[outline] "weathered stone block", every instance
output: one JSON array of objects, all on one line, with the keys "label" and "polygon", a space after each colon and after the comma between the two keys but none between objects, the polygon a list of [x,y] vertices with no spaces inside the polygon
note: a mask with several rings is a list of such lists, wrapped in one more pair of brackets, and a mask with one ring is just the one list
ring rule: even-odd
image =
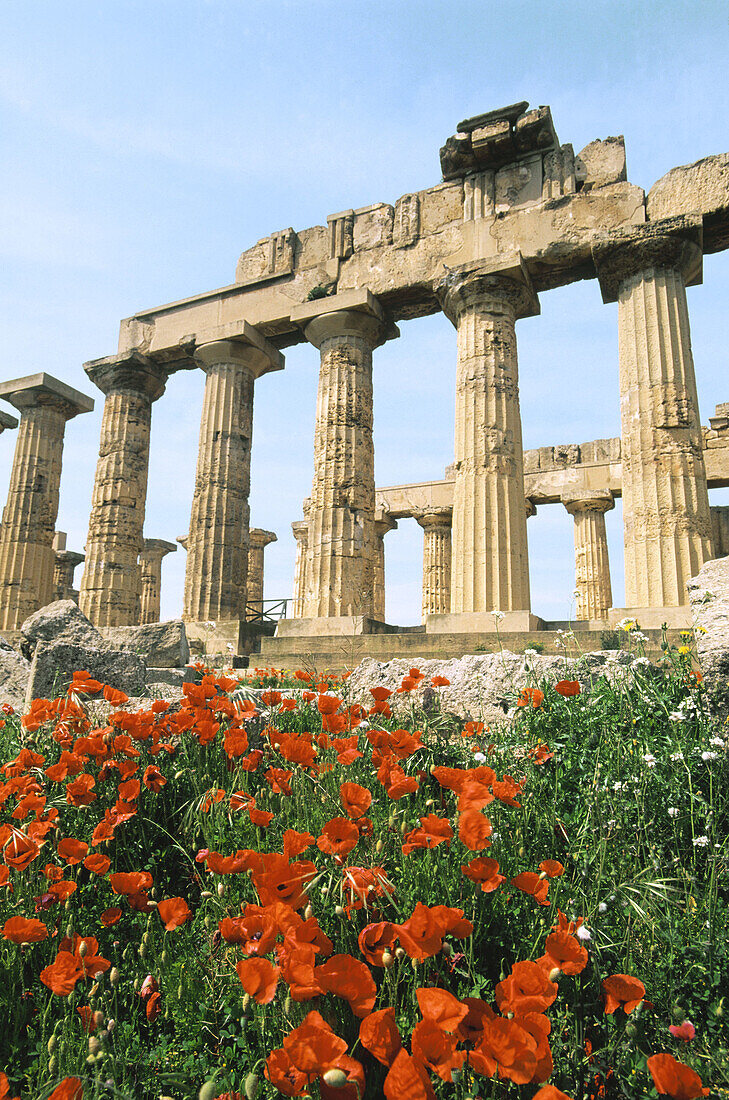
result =
[{"label": "weathered stone block", "polygon": [[105,641],[117,648],[129,651],[142,656],[149,668],[179,668],[187,664],[190,654],[185,625],[181,620],[172,620],[166,622],[145,624],[141,626],[103,628],[102,633]]},{"label": "weathered stone block", "polygon": [[53,602],[40,609],[25,620],[21,626],[21,652],[30,660],[38,643],[63,641],[70,644],[97,647],[103,647],[102,634],[95,628],[73,600],[67,599]]},{"label": "weathered stone block", "polygon": [[133,696],[141,694],[145,683],[145,663],[141,658],[127,651],[97,648],[63,641],[57,642],[40,641],[36,647],[30,669],[25,702],[28,707],[34,698],[45,698],[56,697],[66,692],[76,671],[87,671],[91,677]]},{"label": "weathered stone block", "polygon": [[582,183],[582,189],[586,191],[627,180],[624,138],[620,135],[616,137],[609,137],[603,140],[594,140],[578,153],[575,159],[575,173],[577,181]]},{"label": "weathered stone block", "polygon": [[0,637],[0,704],[8,704],[17,710],[22,710],[24,706],[27,687],[30,671],[30,663],[19,653],[9,645],[5,639]]},{"label": "weathered stone block", "polygon": [[729,677],[729,557],[724,557],[705,563],[699,573],[688,582],[687,587],[692,612],[696,628],[696,650],[707,687],[725,686]]}]

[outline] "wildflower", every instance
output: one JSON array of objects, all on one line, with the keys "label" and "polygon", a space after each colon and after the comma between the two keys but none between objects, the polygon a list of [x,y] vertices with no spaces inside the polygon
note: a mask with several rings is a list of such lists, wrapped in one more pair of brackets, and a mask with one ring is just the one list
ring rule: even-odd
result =
[{"label": "wildflower", "polygon": [[700,1077],[694,1070],[678,1062],[669,1053],[659,1053],[648,1058],[647,1065],[657,1092],[661,1095],[666,1095],[676,1100],[693,1100],[701,1096],[709,1096],[709,1087],[704,1087]]},{"label": "wildflower", "polygon": [[605,902],[600,902],[598,905],[598,911],[600,914],[604,914],[607,910],[608,906]]},{"label": "wildflower", "polygon": [[582,924],[576,931],[576,936],[580,941],[587,942],[591,940],[591,934],[589,930]]},{"label": "wildflower", "polygon": [[692,843],[694,847],[704,847],[708,846],[709,842],[709,838],[705,835],[701,835],[693,839]]},{"label": "wildflower", "polygon": [[679,1025],[670,1025],[668,1030],[673,1037],[681,1039],[688,1042],[694,1039],[696,1034],[696,1029],[690,1020],[686,1019]]},{"label": "wildflower", "polygon": [[2,932],[4,938],[18,945],[40,942],[48,938],[48,927],[42,922],[35,919],[27,919],[21,916],[16,916],[5,921]]},{"label": "wildflower", "polygon": [[554,684],[554,690],[565,698],[580,695],[580,685],[578,681],[562,680]]},{"label": "wildflower", "polygon": [[360,1025],[359,1038],[362,1045],[382,1064],[391,1067],[402,1046],[401,1038],[396,1023],[394,1008],[390,1007],[371,1013],[363,1019]]},{"label": "wildflower", "polygon": [[491,613],[494,619],[498,622],[504,618],[504,614],[502,611],[494,609]]},{"label": "wildflower", "polygon": [[718,753],[711,751],[703,751],[701,754],[701,758],[703,762],[709,762],[714,760],[718,758]]},{"label": "wildflower", "polygon": [[669,807],[667,811],[668,816],[672,818],[678,817],[679,813],[679,809],[675,807]]},{"label": "wildflower", "polygon": [[558,990],[557,985],[549,980],[540,966],[535,962],[527,960],[515,963],[508,977],[496,985],[496,1000],[502,1015],[509,1012],[521,1015],[532,1012],[542,1012],[552,1004],[556,998]]},{"label": "wildflower", "polygon": [[631,1013],[643,999],[646,991],[642,982],[631,976],[623,974],[617,974],[604,979],[602,983],[605,995],[605,1014],[612,1014],[618,1007],[622,1007],[626,1014]]},{"label": "wildflower", "polygon": [[280,968],[264,958],[251,958],[238,962],[235,968],[245,992],[260,1004],[268,1004],[274,999],[279,978],[281,973]]},{"label": "wildflower", "polygon": [[158,912],[165,926],[166,931],[173,931],[185,923],[192,918],[192,913],[183,898],[179,897],[174,897],[160,901],[157,907]]},{"label": "wildflower", "polygon": [[656,757],[651,753],[647,753],[643,755],[643,759],[645,763],[648,768],[654,768],[657,762]]},{"label": "wildflower", "polygon": [[544,699],[544,693],[538,689],[532,688],[525,688],[518,697],[516,707],[525,707],[530,705],[535,709],[541,705]]},{"label": "wildflower", "polygon": [[81,1079],[77,1077],[65,1077],[52,1092],[49,1096],[47,1100],[82,1100],[84,1092],[83,1085]]}]

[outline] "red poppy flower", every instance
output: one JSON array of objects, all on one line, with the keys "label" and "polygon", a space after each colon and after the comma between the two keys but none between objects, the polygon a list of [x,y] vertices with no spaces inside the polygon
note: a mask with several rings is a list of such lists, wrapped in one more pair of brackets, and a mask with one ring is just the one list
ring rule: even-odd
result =
[{"label": "red poppy flower", "polygon": [[47,1100],[82,1100],[84,1093],[82,1081],[77,1077],[65,1077],[49,1096]]},{"label": "red poppy flower", "polygon": [[40,847],[33,839],[16,829],[12,829],[10,839],[4,850],[3,857],[7,866],[19,872],[25,870],[40,853]]},{"label": "red poppy flower", "polygon": [[361,1043],[378,1061],[387,1066],[391,1066],[396,1056],[402,1048],[401,1037],[397,1027],[394,1008],[390,1007],[371,1013],[361,1020],[359,1038]]},{"label": "red poppy flower", "polygon": [[355,783],[345,783],[340,786],[340,796],[343,807],[348,817],[355,820],[363,816],[369,808],[372,802],[372,795],[369,790]]},{"label": "red poppy flower", "polygon": [[331,1068],[337,1065],[339,1058],[346,1054],[347,1042],[336,1035],[318,1012],[314,1011],[308,1013],[301,1024],[284,1039],[283,1048],[297,1068],[309,1077],[321,1076]]},{"label": "red poppy flower", "polygon": [[127,896],[137,894],[149,889],[153,884],[153,876],[148,872],[116,872],[111,875],[109,880],[114,893]]},{"label": "red poppy flower", "polygon": [[70,865],[74,865],[81,862],[88,852],[88,844],[73,838],[66,838],[61,840],[58,846],[58,855]]},{"label": "red poppy flower", "polygon": [[286,829],[283,835],[283,855],[289,860],[299,855],[314,843],[315,838],[312,834],[299,832],[293,829]]},{"label": "red poppy flower", "polygon": [[435,1094],[426,1069],[418,1060],[402,1048],[396,1056],[384,1082],[383,1089],[386,1100],[435,1100]]},{"label": "red poppy flower", "polygon": [[119,784],[118,791],[119,799],[130,802],[135,800],[139,797],[141,786],[139,779],[130,779]]},{"label": "red poppy flower", "polygon": [[166,931],[173,931],[185,923],[192,918],[192,913],[184,899],[180,897],[175,897],[163,900],[158,903],[157,910],[165,926]]},{"label": "red poppy flower", "polygon": [[161,993],[157,991],[152,992],[147,1001],[145,1010],[147,1019],[150,1023],[154,1022],[162,1012],[161,997]]},{"label": "red poppy flower", "polygon": [[103,911],[100,917],[100,920],[104,927],[109,927],[118,922],[122,915],[122,910],[117,907],[112,907]]},{"label": "red poppy flower", "polygon": [[149,765],[145,770],[143,777],[143,781],[145,785],[152,793],[157,794],[161,791],[163,787],[168,781],[165,777],[155,765]]},{"label": "red poppy flower", "polygon": [[562,680],[555,683],[554,688],[556,692],[564,697],[572,697],[580,694],[580,685],[578,681]]},{"label": "red poppy flower", "polygon": [[522,872],[511,880],[511,884],[523,892],[532,896],[539,905],[545,906],[549,906],[548,895],[549,880],[545,877],[543,878],[534,872]]},{"label": "red poppy flower", "polygon": [[458,1036],[448,1034],[429,1019],[424,1019],[417,1024],[413,1030],[411,1040],[412,1055],[425,1066],[436,1073],[444,1081],[450,1084],[453,1080],[453,1071],[460,1071],[466,1058],[466,1051],[456,1051]]},{"label": "red poppy flower", "polygon": [[104,875],[109,870],[111,861],[108,856],[98,853],[93,853],[84,859],[83,864],[87,869],[93,873],[100,875]]},{"label": "red poppy flower", "polygon": [[404,854],[408,854],[414,850],[423,848],[432,849],[444,842],[450,844],[453,837],[453,830],[447,820],[431,814],[420,818],[421,826],[404,836],[402,848]]},{"label": "red poppy flower", "polygon": [[468,1006],[463,1004],[448,991],[434,987],[416,989],[416,995],[421,1014],[425,1020],[429,1020],[442,1030],[449,1033],[455,1033],[458,1029],[461,1022],[468,1014]]},{"label": "red poppy flower", "polygon": [[471,809],[463,812],[459,815],[458,832],[459,838],[466,847],[473,851],[482,850],[490,846],[489,837],[493,831],[491,823],[487,817],[479,811]]},{"label": "red poppy flower", "polygon": [[267,828],[270,824],[274,817],[273,812],[261,810],[254,805],[249,805],[248,810],[249,818],[252,824],[258,827]]},{"label": "red poppy flower", "polygon": [[342,702],[341,698],[331,695],[319,694],[317,701],[317,709],[321,715],[332,715],[336,713]]},{"label": "red poppy flower", "polygon": [[541,690],[533,688],[525,688],[518,697],[516,705],[520,707],[531,706],[536,709],[541,705],[544,699],[544,694]]},{"label": "red poppy flower", "polygon": [[433,687],[449,686],[451,682],[449,679],[441,675],[438,675],[431,678],[431,683]]},{"label": "red poppy flower", "polygon": [[552,1085],[545,1085],[534,1094],[533,1100],[571,1100],[571,1098]]},{"label": "red poppy flower", "polygon": [[17,916],[7,919],[3,926],[3,937],[16,944],[41,942],[48,937],[48,928],[44,923],[33,918],[27,919],[21,916]]},{"label": "red poppy flower", "polygon": [[236,970],[244,990],[260,1004],[268,1004],[274,999],[281,970],[265,958],[250,958],[236,963]]},{"label": "red poppy flower", "polygon": [[540,871],[542,871],[550,878],[560,877],[564,872],[564,867],[559,861],[551,859],[547,859],[540,862],[539,867]]},{"label": "red poppy flower", "polygon": [[564,931],[558,931],[550,934],[547,938],[545,946],[545,954],[539,961],[544,963],[545,969],[549,970],[557,968],[566,975],[575,975],[581,973],[587,965],[588,959],[587,951],[574,936]]},{"label": "red poppy flower", "polygon": [[612,1014],[617,1008],[622,1007],[626,1014],[630,1014],[644,998],[646,990],[642,982],[631,976],[623,974],[617,974],[604,979],[602,983],[605,994],[605,1014]]},{"label": "red poppy flower", "polygon": [[354,849],[359,839],[359,831],[356,825],[347,818],[334,818],[326,823],[317,842],[317,846],[323,853],[337,856],[341,859]]},{"label": "red poppy flower", "polygon": [[695,1100],[699,1097],[709,1095],[710,1091],[708,1087],[704,1087],[701,1078],[693,1069],[678,1062],[669,1053],[659,1053],[648,1058],[647,1065],[652,1077],[655,1088],[660,1095],[666,1095],[675,1100]]},{"label": "red poppy flower", "polygon": [[370,688],[369,691],[376,703],[382,703],[394,693],[383,686],[379,686],[374,688]]},{"label": "red poppy flower", "polygon": [[358,943],[360,950],[369,964],[375,966],[384,967],[383,956],[386,952],[391,953],[397,938],[397,927],[389,922],[379,922],[366,925],[359,934]]},{"label": "red poppy flower", "polygon": [[314,968],[314,977],[322,990],[347,1000],[354,1014],[361,1018],[367,1015],[374,1006],[377,990],[372,974],[366,965],[348,955],[334,955],[325,963]]},{"label": "red poppy flower", "polygon": [[59,951],[54,962],[41,971],[39,976],[41,981],[57,996],[68,996],[75,987],[76,983],[85,975],[80,959],[69,951]]},{"label": "red poppy flower", "polygon": [[687,1042],[692,1041],[696,1035],[696,1030],[693,1024],[689,1020],[685,1020],[679,1025],[670,1025],[668,1029],[671,1035],[675,1038],[681,1039]]},{"label": "red poppy flower", "polygon": [[553,1003],[557,996],[558,986],[549,980],[541,967],[536,963],[525,959],[514,964],[508,977],[497,984],[495,992],[497,1003],[502,1015],[511,1012],[518,1016],[533,1012],[542,1012]]},{"label": "red poppy flower", "polygon": [[499,863],[494,859],[486,857],[476,857],[467,864],[461,866],[462,874],[480,885],[483,892],[494,892],[501,883],[505,881],[505,876],[499,874]]},{"label": "red poppy flower", "polygon": [[267,1078],[278,1092],[285,1096],[304,1096],[310,1078],[295,1066],[289,1054],[284,1049],[278,1049],[271,1052],[267,1057],[264,1071]]}]

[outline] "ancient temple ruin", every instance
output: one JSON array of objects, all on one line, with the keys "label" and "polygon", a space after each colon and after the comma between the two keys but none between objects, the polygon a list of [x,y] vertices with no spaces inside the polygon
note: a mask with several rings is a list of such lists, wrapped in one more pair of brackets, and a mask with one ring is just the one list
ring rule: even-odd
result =
[{"label": "ancient temple ruin", "polygon": [[[284,349],[305,340],[320,352],[311,495],[291,527],[297,544],[291,610],[263,649],[272,661],[311,638],[386,632],[384,539],[402,517],[415,517],[423,530],[423,616],[426,635],[470,635],[494,629],[493,611],[502,612],[501,631],[530,631],[545,626],[532,609],[528,567],[527,518],[542,504],[561,503],[574,520],[578,616],[596,629],[629,614],[647,625],[688,624],[686,582],[709,559],[729,549],[727,509],[709,510],[708,486],[729,486],[729,409],[719,406],[708,430],[700,425],[685,288],[702,282],[702,255],[729,247],[729,153],[671,170],[647,192],[628,182],[623,138],[595,140],[578,153],[558,140],[550,110],[522,103],[461,121],[440,152],[442,180],[429,189],[327,216],[326,224],[271,233],[240,255],[233,283],[122,320],[117,354],[85,364],[87,376],[105,394],[101,437],[79,600],[81,608],[98,627],[131,624],[159,613],[159,562],[175,545],[145,538],[144,524],[152,409],[174,371],[202,368],[206,375],[195,486],[188,535],[183,616],[191,629],[212,619],[233,637],[249,616],[248,600],[262,600],[262,543],[252,538],[248,505],[254,393],[263,374],[284,368]],[[539,314],[541,294],[580,279],[596,279],[604,302],[617,302],[621,438],[523,452],[516,335],[519,319]],[[398,336],[397,323],[441,310],[455,327],[455,460],[440,483],[376,488],[372,427],[373,361],[381,344]],[[0,591],[7,626],[19,600],[29,608],[52,584],[52,530],[27,534],[26,545],[43,545],[42,568],[23,564],[22,503],[7,507],[0,540]],[[613,607],[604,515],[623,496],[626,607]],[[18,569],[41,580],[16,595]]]}]

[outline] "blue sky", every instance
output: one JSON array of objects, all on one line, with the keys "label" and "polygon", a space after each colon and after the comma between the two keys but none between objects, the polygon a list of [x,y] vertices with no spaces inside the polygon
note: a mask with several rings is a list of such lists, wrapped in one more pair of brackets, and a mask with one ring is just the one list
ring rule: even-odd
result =
[{"label": "blue sky", "polygon": [[[488,0],[236,0],[26,0],[0,6],[0,125],[5,153],[0,182],[0,313],[3,335],[3,379],[45,370],[98,399],[96,411],[68,423],[58,528],[69,532],[69,548],[81,550],[86,534],[103,400],[84,375],[82,362],[115,352],[119,319],[142,309],[231,283],[239,253],[276,229],[323,224],[329,213],[386,200],[439,182],[439,147],[463,117],[522,99],[551,106],[559,138],[578,150],[594,138],[625,134],[629,180],[647,189],[668,169],[729,148],[729,87],[725,78],[729,39],[729,13],[724,2],[492,2]],[[619,434],[616,307],[602,305],[595,280],[541,295],[542,315],[517,324],[525,447],[573,442]],[[401,337],[375,353],[376,482],[383,485],[440,478],[453,450],[455,332],[441,315],[401,325]],[[286,370],[257,382],[251,496],[252,525],[276,531],[280,540],[266,549],[266,597],[291,595],[295,544],[290,531],[311,483],[318,353],[303,344],[286,352]],[[154,406],[146,536],[173,540],[188,529],[203,384],[202,371],[172,376],[165,396]],[[729,256],[706,256],[703,286],[688,291],[702,421],[729,395],[726,366]],[[561,506],[549,506],[529,521],[533,610],[547,618],[568,617],[574,583],[572,520]],[[388,620],[404,625],[420,621],[422,532],[412,520],[387,536]],[[179,549],[163,566],[163,616],[177,616],[181,608],[185,553]],[[615,604],[622,602],[622,536],[619,504],[608,521]],[[0,435],[0,500],[6,494],[15,433]],[[729,503],[729,490],[712,492],[712,503]]]}]

